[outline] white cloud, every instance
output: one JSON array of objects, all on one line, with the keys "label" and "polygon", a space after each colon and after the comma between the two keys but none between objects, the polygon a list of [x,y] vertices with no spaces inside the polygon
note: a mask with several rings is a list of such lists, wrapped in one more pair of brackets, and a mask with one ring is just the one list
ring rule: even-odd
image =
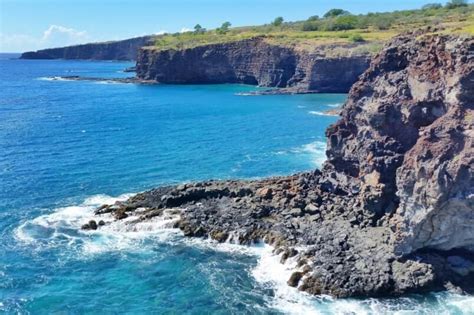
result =
[{"label": "white cloud", "polygon": [[51,25],[48,29],[44,31],[42,41],[47,42],[54,42],[59,40],[63,41],[67,43],[72,42],[77,43],[75,42],[86,40],[87,38],[87,33],[84,31],[79,31],[72,28],[68,28],[63,26],[57,25]]},{"label": "white cloud", "polygon": [[180,30],[180,33],[184,33],[193,31],[194,30],[184,27]]},{"label": "white cloud", "polygon": [[13,34],[9,35],[5,34],[0,34],[0,51],[5,52],[19,52],[49,48],[66,46],[84,43],[91,41],[91,40],[86,31],[79,31],[73,28],[57,25],[50,25],[43,33],[42,37],[37,37],[29,35],[19,34]]},{"label": "white cloud", "polygon": [[165,30],[161,30],[153,34],[156,35],[163,35],[168,33],[169,32]]}]

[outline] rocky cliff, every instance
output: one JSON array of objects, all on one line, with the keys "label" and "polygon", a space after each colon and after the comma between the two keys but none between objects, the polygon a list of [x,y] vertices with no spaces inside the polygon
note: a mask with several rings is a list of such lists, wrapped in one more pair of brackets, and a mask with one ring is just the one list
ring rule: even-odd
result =
[{"label": "rocky cliff", "polygon": [[[352,88],[339,121],[327,130],[328,143],[327,160],[322,170],[290,176],[251,181],[212,181],[161,188],[138,194],[127,201],[101,207],[95,211],[102,224],[113,224],[116,219],[128,224],[161,218],[190,237],[209,237],[217,241],[244,244],[262,241],[272,245],[283,263],[291,263],[295,270],[287,284],[311,294],[328,294],[339,297],[395,295],[447,288],[470,291],[474,286],[474,241],[473,237],[474,215],[474,39],[448,36],[431,36],[414,33],[396,38],[386,46]],[[264,68],[271,73],[261,77],[278,83],[288,76],[285,71],[276,71],[276,64]],[[102,228],[92,220],[83,229]],[[280,52],[281,60],[293,60],[288,53]]]},{"label": "rocky cliff", "polygon": [[[145,47],[140,50],[137,61],[137,77],[143,80],[177,84],[190,83],[240,83],[257,85],[267,87],[292,88],[296,91],[307,91],[337,93],[346,93],[357,79],[368,67],[370,60],[370,53],[356,53],[354,48],[358,45],[323,46],[313,51],[304,51],[268,43],[263,36],[251,39],[226,43],[200,46],[181,50],[159,50],[154,47]],[[343,56],[331,52],[337,51],[345,51]]]},{"label": "rocky cliff", "polygon": [[95,60],[137,60],[137,53],[139,48],[148,44],[153,40],[154,36],[145,36],[118,41],[114,41],[101,43],[92,43],[88,44],[65,47],[40,50],[33,52],[26,52],[21,55],[20,59],[72,59]]}]

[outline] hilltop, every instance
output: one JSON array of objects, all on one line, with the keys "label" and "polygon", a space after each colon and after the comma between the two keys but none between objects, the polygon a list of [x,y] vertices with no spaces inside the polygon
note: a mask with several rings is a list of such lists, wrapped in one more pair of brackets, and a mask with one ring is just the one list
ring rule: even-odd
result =
[{"label": "hilltop", "polygon": [[206,30],[198,24],[193,32],[166,34],[156,37],[154,44],[148,47],[162,50],[191,48],[203,45],[230,42],[257,37],[265,37],[268,43],[300,49],[312,49],[316,46],[332,44],[364,43],[360,49],[375,52],[379,51],[383,43],[398,34],[416,29],[430,26],[437,30],[433,33],[448,34],[474,34],[474,5],[462,5],[462,1],[457,5],[452,6],[448,5],[429,4],[420,9],[356,15],[342,9],[333,9],[321,16],[312,16],[303,21],[285,22],[283,17],[278,17],[271,23],[259,26],[251,26],[230,28],[230,23],[226,22],[219,28],[212,30]]}]

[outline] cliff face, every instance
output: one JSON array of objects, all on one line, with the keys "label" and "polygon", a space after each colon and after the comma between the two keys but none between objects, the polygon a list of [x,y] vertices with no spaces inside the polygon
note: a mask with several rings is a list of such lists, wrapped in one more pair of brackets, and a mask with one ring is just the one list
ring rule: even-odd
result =
[{"label": "cliff face", "polygon": [[120,41],[116,41],[101,43],[92,43],[88,44],[65,47],[40,50],[33,52],[26,52],[21,55],[20,59],[72,59],[95,60],[137,60],[137,53],[139,48],[148,44],[153,40],[153,36],[144,36]]},{"label": "cliff face", "polygon": [[137,78],[145,80],[151,80],[163,83],[239,83],[252,84],[267,87],[292,87],[302,90],[309,90],[317,92],[338,92],[345,93],[367,67],[370,61],[370,56],[366,54],[354,56],[336,57],[309,52],[299,51],[291,48],[274,45],[267,43],[264,38],[255,38],[242,41],[202,46],[181,50],[168,50],[162,51],[146,47],[141,49],[137,61]]},{"label": "cliff face", "polygon": [[422,248],[445,250],[456,248],[472,249],[474,245],[474,113],[474,40],[445,37],[431,37],[418,41],[404,36],[393,41],[374,61],[370,68],[352,89],[342,114],[342,119],[328,130],[328,163],[338,171],[361,181],[362,202],[380,217],[395,212],[390,224],[397,237],[397,251],[403,255]]},{"label": "cliff face", "polygon": [[[282,177],[251,181],[213,181],[159,188],[136,195],[125,202],[102,206],[95,212],[105,224],[114,224],[116,220],[127,219],[124,224],[134,224],[152,219],[168,220],[170,227],[180,228],[188,237],[209,237],[217,241],[248,244],[262,240],[272,245],[284,264],[288,259],[296,266],[288,284],[311,294],[328,294],[339,297],[397,295],[405,293],[444,289],[447,283],[460,289],[474,291],[474,145],[474,38],[462,38],[447,36],[429,36],[413,33],[395,39],[382,50],[351,90],[340,120],[327,130],[328,141],[327,160],[322,170]],[[255,76],[265,70],[271,73],[264,78],[281,83],[290,73],[278,64],[262,64],[253,60],[255,72],[245,72],[245,76]],[[293,77],[304,83],[310,77],[301,75],[301,62]],[[100,228],[94,220],[82,229]],[[277,55],[287,62],[288,51]],[[229,72],[231,77],[244,72]]]}]

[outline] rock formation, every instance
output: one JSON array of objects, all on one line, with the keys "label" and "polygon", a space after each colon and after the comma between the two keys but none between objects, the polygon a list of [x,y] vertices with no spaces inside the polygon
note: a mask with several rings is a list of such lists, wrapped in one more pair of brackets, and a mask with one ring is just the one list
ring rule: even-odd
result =
[{"label": "rock formation", "polygon": [[95,60],[136,60],[137,54],[139,48],[148,44],[153,40],[154,36],[143,36],[145,37],[140,37],[117,41],[94,43],[64,47],[39,50],[35,52],[26,52],[21,55],[20,59],[72,59]]},{"label": "rock formation", "polygon": [[[308,91],[334,93],[347,93],[352,85],[367,68],[371,57],[369,53],[357,53],[355,49],[358,45],[340,45],[322,46],[312,51],[305,51],[283,46],[268,43],[263,36],[250,39],[226,43],[205,45],[187,49],[177,50],[160,50],[155,47],[143,47],[139,52],[136,69],[138,79],[151,80],[163,83],[181,84],[186,83],[200,84],[207,83],[240,83],[256,85],[267,87],[292,88],[294,92]],[[343,55],[337,54],[336,51],[344,51]]]},{"label": "rock formation", "polygon": [[[112,216],[129,224],[158,217],[174,218],[173,226],[182,230],[185,236],[209,237],[215,240],[249,244],[263,240],[274,247],[284,263],[289,260],[296,262],[295,272],[287,283],[311,294],[328,294],[339,297],[358,296],[382,296],[457,287],[463,290],[472,290],[474,285],[474,154],[474,38],[413,34],[398,36],[382,50],[351,90],[339,121],[327,129],[327,161],[321,170],[291,176],[252,181],[212,181],[161,188],[138,194],[127,201],[101,207],[95,212],[98,217]],[[260,74],[259,79],[274,83],[286,81],[292,72],[280,71],[276,64],[262,66],[250,60],[255,66],[252,71],[227,72],[223,60],[212,75],[219,73],[246,78]],[[178,60],[182,57],[160,56],[148,61],[153,64],[163,59]],[[293,60],[288,53],[279,51],[280,60]]]}]

